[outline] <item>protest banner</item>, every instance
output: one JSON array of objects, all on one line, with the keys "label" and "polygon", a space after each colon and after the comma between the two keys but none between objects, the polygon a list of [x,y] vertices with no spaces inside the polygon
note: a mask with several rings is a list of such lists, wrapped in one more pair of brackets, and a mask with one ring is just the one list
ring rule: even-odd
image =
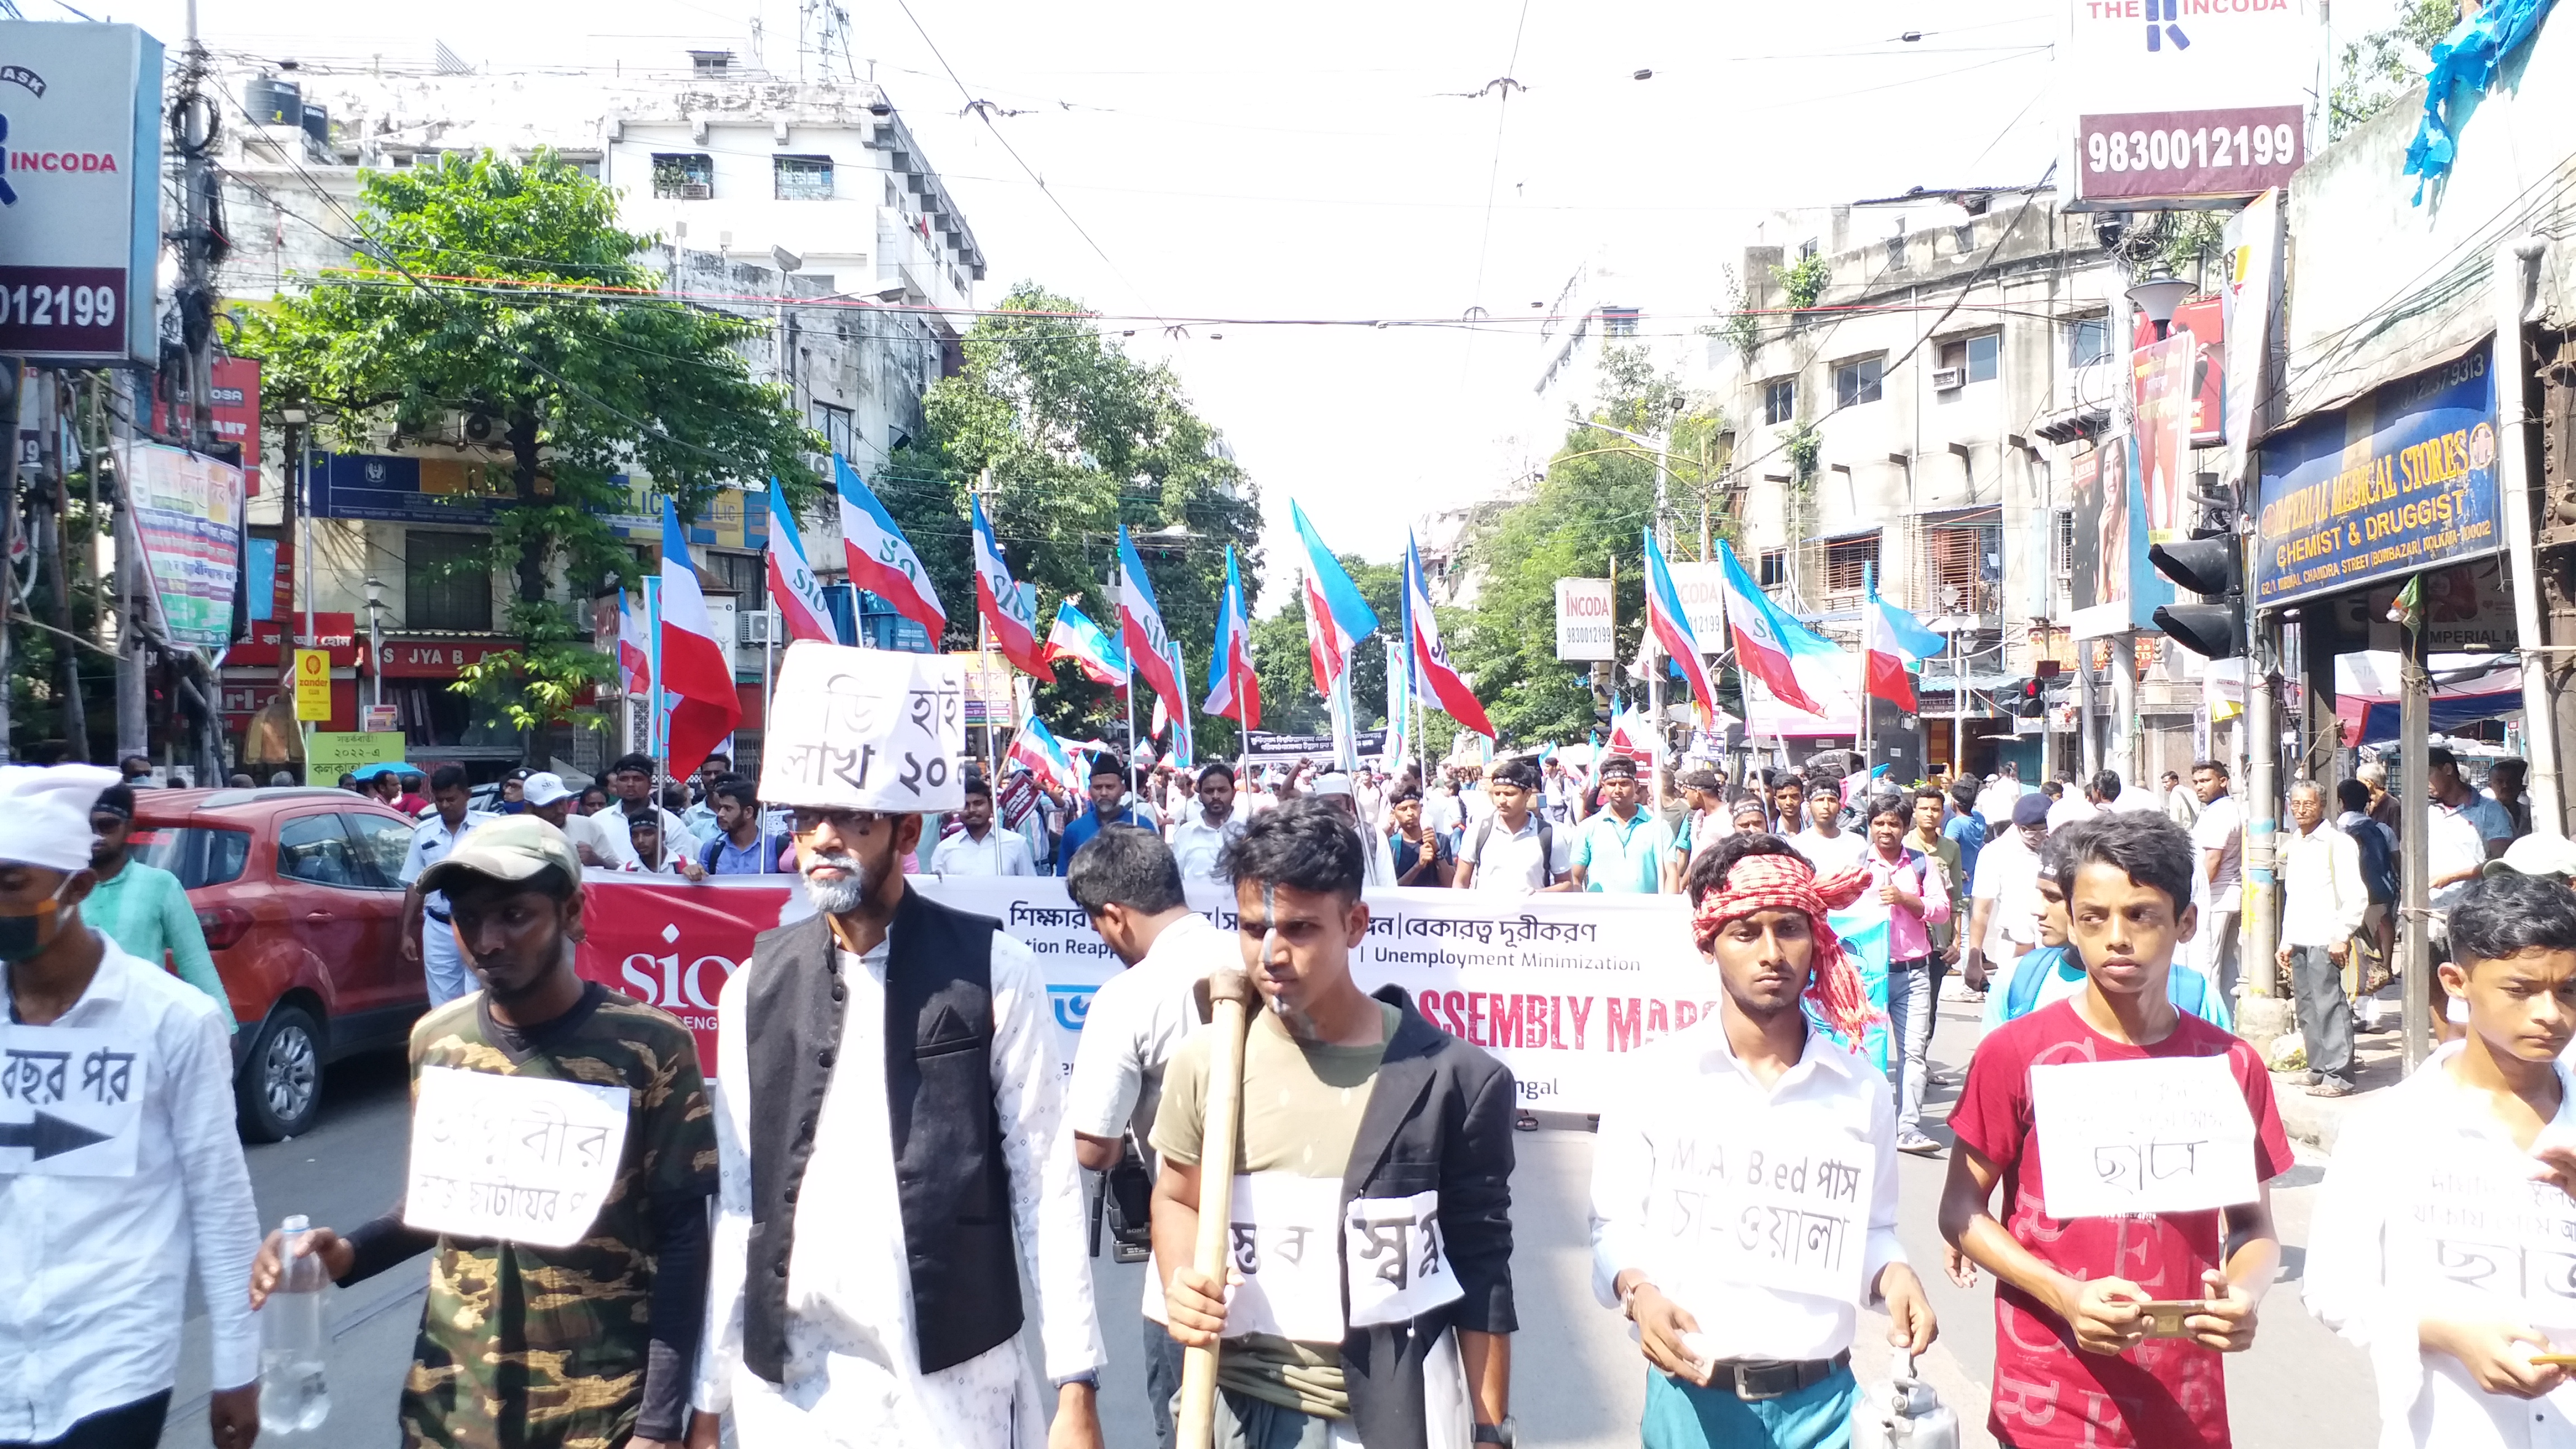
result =
[{"label": "protest banner", "polygon": [[[1531,895],[1411,888],[1367,892],[1373,920],[1352,965],[1362,986],[1402,985],[1433,1024],[1494,1054],[1515,1072],[1524,1107],[1594,1114],[1614,1088],[1627,1054],[1690,1026],[1716,1009],[1722,987],[1692,946],[1680,896]],[[712,877],[700,883],[589,871],[586,938],[576,957],[582,975],[673,1013],[698,1032],[702,1064],[715,1062],[715,1007],[725,979],[748,960],[754,935],[808,909],[792,877]],[[993,917],[1035,953],[1047,983],[1061,1065],[1067,1071],[1093,993],[1122,967],[1054,877],[908,877],[910,886],[955,908]],[[1874,1002],[1885,1008],[1885,934],[1880,926],[1852,928],[1844,938]],[[1235,931],[1234,898],[1219,888],[1192,887],[1188,902],[1226,933]],[[1886,1062],[1883,1021],[1863,1046],[1875,1064]]]},{"label": "protest banner", "polygon": [[2255,1127],[2225,1055],[2042,1065],[2030,1069],[2047,1213],[2059,1219],[2208,1210],[2256,1200]]},{"label": "protest banner", "polygon": [[2540,1330],[2576,1331],[2576,1201],[2553,1182],[2533,1179],[2534,1159],[2502,1142],[2480,1141],[2464,1134],[2436,1163],[2430,1162],[2390,1221],[2391,1280],[2416,1294],[2430,1316],[2443,1304],[2459,1305],[2473,1296],[2486,1316],[2511,1316]]},{"label": "protest banner", "polygon": [[1647,1200],[1646,1239],[1673,1254],[1662,1271],[1677,1302],[1721,1302],[1729,1285],[1750,1285],[1850,1302],[1863,1301],[1869,1215],[1876,1178],[1876,1147],[1866,1140],[1794,1140],[1755,1121],[1710,1121],[1703,1130],[1657,1146]]},{"label": "protest banner", "polygon": [[404,1221],[418,1230],[552,1247],[568,1246],[582,1239],[613,1185],[624,1148],[629,1100],[627,1089],[427,1065],[417,1074]]},{"label": "protest banner", "polygon": [[0,1175],[91,1176],[126,1177],[135,1173],[142,1103],[151,1086],[148,1067],[139,1060],[143,1043],[109,1029],[0,1025]]},{"label": "protest banner", "polygon": [[953,763],[964,753],[965,693],[955,658],[853,648],[800,639],[786,653],[773,695],[759,787],[760,799],[774,804],[900,812],[955,810],[963,804],[963,781]]}]

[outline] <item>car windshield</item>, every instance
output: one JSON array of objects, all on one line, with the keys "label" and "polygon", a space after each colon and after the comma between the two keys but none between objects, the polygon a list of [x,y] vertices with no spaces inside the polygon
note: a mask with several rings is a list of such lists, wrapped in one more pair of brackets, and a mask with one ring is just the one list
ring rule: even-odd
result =
[{"label": "car windshield", "polygon": [[130,838],[131,859],[174,873],[188,890],[238,880],[246,862],[250,840],[248,831],[202,827],[137,826]]}]

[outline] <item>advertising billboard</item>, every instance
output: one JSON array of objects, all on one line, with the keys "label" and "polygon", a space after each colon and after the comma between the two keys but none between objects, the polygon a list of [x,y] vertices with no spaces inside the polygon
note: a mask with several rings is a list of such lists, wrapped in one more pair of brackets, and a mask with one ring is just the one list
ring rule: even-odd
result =
[{"label": "advertising billboard", "polygon": [[1562,661],[1599,661],[1614,659],[1616,651],[1613,635],[1613,597],[1611,580],[1604,578],[1561,578],[1556,580],[1555,657]]},{"label": "advertising billboard", "polygon": [[2142,209],[2248,197],[2285,182],[2307,156],[2305,107],[2322,38],[2321,21],[2311,0],[2070,0],[2068,41],[2060,54],[2078,101],[2070,129],[2075,198],[2068,209]]},{"label": "advertising billboard", "polygon": [[2070,471],[2073,520],[2070,554],[2071,634],[2075,639],[2092,639],[2152,628],[2153,609],[2174,600],[2174,588],[2154,569],[2148,557],[2150,524],[2136,439],[2126,434],[2111,434],[2074,458]]},{"label": "advertising billboard", "polygon": [[159,246],[160,122],[163,50],[159,42],[133,25],[0,20],[0,208],[0,353],[49,364],[147,363],[155,359],[154,287]]},{"label": "advertising billboard", "polygon": [[2319,415],[2266,438],[2262,446],[2256,557],[2249,587],[2253,606],[2267,608],[2493,553],[2502,543],[2498,511],[2496,401],[2485,348],[2450,363],[2384,387],[2344,409]]},{"label": "advertising billboard", "polygon": [[131,502],[132,516],[166,633],[175,644],[220,649],[231,641],[241,559],[243,481],[241,469],[206,456],[160,445],[134,444],[124,450],[121,467]]}]

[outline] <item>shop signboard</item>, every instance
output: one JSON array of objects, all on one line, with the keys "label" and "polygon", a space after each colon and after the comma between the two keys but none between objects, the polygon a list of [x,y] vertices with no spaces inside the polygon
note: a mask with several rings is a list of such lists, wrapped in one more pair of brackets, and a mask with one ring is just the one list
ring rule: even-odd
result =
[{"label": "shop signboard", "polygon": [[160,242],[162,44],[133,25],[13,20],[0,21],[0,142],[5,142],[6,166],[0,169],[0,353],[46,364],[151,364],[157,357],[154,293]]},{"label": "shop signboard", "polygon": [[2270,608],[2493,554],[2502,544],[2498,504],[2496,403],[2487,350],[2481,348],[2441,367],[2390,384],[2340,410],[2314,416],[2268,437],[2262,442],[2255,556],[2249,590],[2254,608]]},{"label": "shop signboard", "polygon": [[400,731],[364,731],[344,732],[316,731],[306,738],[307,785],[336,786],[339,776],[371,763],[402,763],[405,759],[405,737]]}]

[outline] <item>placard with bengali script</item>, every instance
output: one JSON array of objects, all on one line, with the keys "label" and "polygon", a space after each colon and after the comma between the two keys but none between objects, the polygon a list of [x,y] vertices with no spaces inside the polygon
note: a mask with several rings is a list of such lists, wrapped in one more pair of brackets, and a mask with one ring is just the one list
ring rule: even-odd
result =
[{"label": "placard with bengali script", "polygon": [[2255,1171],[2255,1127],[2226,1055],[2041,1065],[2030,1069],[2046,1212],[2059,1219],[2209,1210],[2257,1200],[2259,1189]]},{"label": "placard with bengali script", "polygon": [[502,1240],[544,1247],[565,1247],[582,1240],[615,1182],[627,1132],[629,1092],[590,1084],[431,1066],[420,1069],[415,1098],[404,1222],[413,1228],[463,1238]]}]

